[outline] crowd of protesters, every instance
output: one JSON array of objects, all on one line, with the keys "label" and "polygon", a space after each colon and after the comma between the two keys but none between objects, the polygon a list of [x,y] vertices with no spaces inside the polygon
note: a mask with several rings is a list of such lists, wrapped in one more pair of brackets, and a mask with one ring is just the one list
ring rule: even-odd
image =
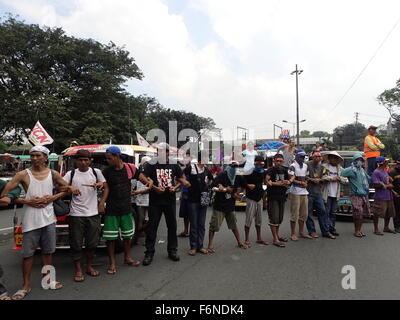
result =
[{"label": "crowd of protesters", "polygon": [[[49,150],[42,146],[33,147],[30,151],[32,167],[17,173],[9,183],[0,180],[0,205],[5,206],[13,202],[26,206],[22,223],[23,235],[22,255],[23,259],[23,286],[11,298],[17,300],[23,299],[31,290],[30,281],[35,251],[40,245],[42,265],[51,265],[56,246],[56,218],[53,203],[66,196],[71,196],[69,218],[69,238],[74,268],[74,282],[84,282],[85,276],[98,277],[101,273],[93,267],[94,253],[101,237],[106,241],[109,263],[106,273],[113,276],[117,273],[116,242],[122,236],[124,248],[124,264],[129,266],[150,265],[153,261],[159,224],[164,214],[168,233],[167,249],[168,259],[179,262],[178,247],[178,236],[188,238],[188,255],[215,253],[214,238],[225,220],[234,237],[239,248],[251,249],[250,232],[254,222],[257,244],[268,245],[262,234],[263,202],[266,193],[267,199],[268,225],[271,231],[274,246],[284,248],[289,240],[296,241],[300,238],[313,240],[319,236],[312,216],[316,214],[321,236],[330,239],[336,239],[339,235],[336,226],[336,206],[344,185],[349,183],[355,229],[354,236],[361,238],[367,235],[362,232],[363,218],[373,217],[375,235],[400,232],[400,160],[393,170],[388,170],[388,160],[380,156],[375,149],[384,147],[373,134],[370,127],[371,143],[366,143],[367,159],[360,153],[355,154],[351,166],[346,169],[342,168],[343,158],[335,151],[327,151],[324,146],[318,145],[310,155],[299,149],[289,139],[273,158],[273,165],[268,168],[264,158],[257,153],[252,142],[242,154],[245,161],[242,174],[238,174],[239,162],[229,157],[224,157],[222,166],[214,165],[208,168],[208,160],[198,156],[187,156],[182,164],[170,163],[169,146],[165,143],[159,143],[157,158],[143,157],[139,167],[122,161],[120,149],[115,145],[106,149],[106,160],[109,166],[103,171],[91,167],[91,156],[88,150],[79,150],[76,155],[76,169],[67,172],[64,177],[47,167]],[[240,234],[235,212],[235,203],[244,192],[246,196],[246,208],[243,241]],[[131,259],[131,242],[137,243],[141,236],[145,236],[145,250],[143,262]],[[281,234],[280,227],[283,222],[287,198],[290,203],[290,239]],[[176,193],[181,189],[179,216],[184,219],[184,231],[178,234],[176,215]],[[0,265],[0,299],[10,299],[3,281],[3,272]],[[207,208],[212,204],[213,209],[208,229],[208,245],[205,244]],[[375,200],[371,209],[369,198],[370,187],[375,188]],[[63,288],[61,283],[54,281],[49,283],[50,288],[55,290]],[[379,229],[379,217],[384,219],[384,229]],[[25,190],[26,196],[20,199],[21,187]],[[86,259],[85,270],[81,264],[83,254]],[[393,217],[394,231],[388,226]]]}]

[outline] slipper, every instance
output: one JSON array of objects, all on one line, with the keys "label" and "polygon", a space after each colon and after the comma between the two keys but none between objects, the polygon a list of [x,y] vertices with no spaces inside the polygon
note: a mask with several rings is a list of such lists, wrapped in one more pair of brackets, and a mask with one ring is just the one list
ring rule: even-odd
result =
[{"label": "slipper", "polygon": [[283,243],[279,242],[278,243],[274,242],[273,245],[281,248],[285,248],[286,247]]},{"label": "slipper", "polygon": [[107,270],[107,274],[111,275],[115,275],[116,273],[116,269],[114,268],[108,268]]},{"label": "slipper", "polygon": [[189,234],[184,232],[182,232],[177,236],[180,237],[189,237]]},{"label": "slipper", "polygon": [[248,242],[244,242],[244,245],[248,247],[246,248],[251,248],[252,247],[251,243],[247,241]]},{"label": "slipper", "polygon": [[384,234],[382,232],[378,231],[379,232],[374,232],[375,235],[378,235],[383,236]]},{"label": "slipper", "polygon": [[53,290],[57,290],[62,289],[63,285],[59,282],[55,281],[52,281],[50,284],[49,289]]},{"label": "slipper", "polygon": [[196,250],[188,250],[187,254],[188,252],[188,255],[193,256],[197,255],[196,254]]},{"label": "slipper", "polygon": [[[31,289],[26,290],[22,289],[20,290],[19,290],[12,296],[12,300],[21,300],[25,298],[31,291]],[[17,296],[21,298],[16,298]]]},{"label": "slipper", "polygon": [[74,278],[74,282],[82,282],[86,279],[85,278],[83,275],[79,276],[75,275]]},{"label": "slipper", "polygon": [[100,272],[96,270],[92,270],[94,271],[86,271],[86,274],[92,277],[98,277],[100,274]]},{"label": "slipper", "polygon": [[269,245],[270,244],[266,241],[262,240],[257,240],[256,243],[259,244],[265,245]]},{"label": "slipper", "polygon": [[201,254],[208,254],[208,250],[204,248],[202,248],[198,250]]},{"label": "slipper", "polygon": [[238,244],[238,248],[247,249],[249,248],[245,242],[244,244],[242,243],[240,244]]},{"label": "slipper", "polygon": [[354,233],[355,238],[356,237],[361,238],[364,236],[360,233]]},{"label": "slipper", "polygon": [[141,262],[139,261],[132,260],[132,261],[125,262],[123,263],[129,266],[137,267],[140,266]]},{"label": "slipper", "polygon": [[7,295],[5,294],[0,296],[0,301],[7,301],[12,299]]},{"label": "slipper", "polygon": [[207,249],[208,253],[212,254],[216,252],[214,248],[209,248]]},{"label": "slipper", "polygon": [[279,238],[279,241],[282,242],[288,242],[288,238],[282,237],[284,238]]},{"label": "slipper", "polygon": [[366,237],[366,233],[365,235],[362,231],[361,233],[363,237]]}]

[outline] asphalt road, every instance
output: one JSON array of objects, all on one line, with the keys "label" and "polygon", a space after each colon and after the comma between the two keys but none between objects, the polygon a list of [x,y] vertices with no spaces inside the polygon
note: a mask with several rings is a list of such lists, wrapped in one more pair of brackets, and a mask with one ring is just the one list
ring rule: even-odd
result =
[{"label": "asphalt road", "polygon": [[[188,239],[179,238],[179,246],[180,262],[173,262],[167,259],[166,250],[166,231],[164,219],[162,220],[155,257],[151,266],[134,268],[122,265],[123,255],[118,255],[119,266],[115,276],[106,275],[107,259],[105,250],[97,250],[96,267],[103,273],[97,278],[87,277],[84,283],[75,283],[72,279],[72,265],[68,251],[57,251],[53,260],[57,271],[57,280],[64,284],[64,289],[57,291],[48,291],[41,289],[40,260],[38,255],[35,263],[32,280],[33,292],[25,299],[140,299],[163,299],[170,300],[193,299],[197,300],[210,299],[374,299],[400,299],[400,235],[386,234],[382,237],[372,234],[372,222],[365,223],[364,230],[368,237],[361,239],[353,237],[353,225],[349,222],[338,222],[337,226],[340,236],[335,240],[322,238],[315,240],[303,239],[297,242],[289,242],[286,248],[280,248],[253,244],[253,248],[245,250],[237,248],[232,233],[227,228],[225,223],[216,237],[216,253],[208,256],[198,255],[192,257],[187,255]],[[5,271],[8,288],[12,292],[16,291],[21,284],[21,260],[20,253],[9,249],[14,245],[10,240],[0,242],[0,261]],[[353,265],[356,270],[356,290],[343,290],[341,283],[344,276],[341,272],[344,265]],[[143,259],[144,246],[139,245],[132,248],[133,258]],[[267,227],[267,216],[264,212],[263,231],[266,240],[271,241],[271,235]],[[282,229],[282,235],[289,236],[289,216],[287,212]],[[238,212],[237,217],[241,232],[244,225],[244,212]],[[179,220],[178,229],[182,230],[183,221]],[[255,240],[255,230],[252,228],[252,239]],[[0,211],[0,215],[6,216],[8,212]],[[208,214],[207,223],[211,214],[211,210]]]}]

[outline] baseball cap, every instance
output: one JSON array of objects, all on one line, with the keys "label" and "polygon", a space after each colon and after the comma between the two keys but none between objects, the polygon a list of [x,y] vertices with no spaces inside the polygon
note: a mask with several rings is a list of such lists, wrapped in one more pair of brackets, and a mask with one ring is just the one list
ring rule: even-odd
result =
[{"label": "baseball cap", "polygon": [[110,153],[114,155],[121,155],[121,151],[119,147],[115,146],[112,146],[106,149],[106,153]]},{"label": "baseball cap", "polygon": [[379,164],[384,164],[382,163],[388,162],[388,159],[384,158],[386,157],[381,156],[376,158],[376,162]]},{"label": "baseball cap", "polygon": [[373,126],[375,125],[370,125],[368,128],[369,131],[371,129],[375,130],[379,127]]},{"label": "baseball cap", "polygon": [[301,157],[305,156],[303,157],[307,156],[307,154],[303,149],[299,149],[296,151],[296,155],[299,156],[303,156]]}]

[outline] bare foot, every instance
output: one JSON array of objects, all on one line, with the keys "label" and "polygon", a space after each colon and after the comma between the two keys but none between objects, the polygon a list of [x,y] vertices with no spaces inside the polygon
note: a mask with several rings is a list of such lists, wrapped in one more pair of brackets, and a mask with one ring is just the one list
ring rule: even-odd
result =
[{"label": "bare foot", "polygon": [[292,235],[291,238],[292,241],[298,241],[298,239],[296,235]]},{"label": "bare foot", "polygon": [[302,238],[309,239],[313,239],[313,237],[309,235],[303,233],[303,234],[298,235]]}]

